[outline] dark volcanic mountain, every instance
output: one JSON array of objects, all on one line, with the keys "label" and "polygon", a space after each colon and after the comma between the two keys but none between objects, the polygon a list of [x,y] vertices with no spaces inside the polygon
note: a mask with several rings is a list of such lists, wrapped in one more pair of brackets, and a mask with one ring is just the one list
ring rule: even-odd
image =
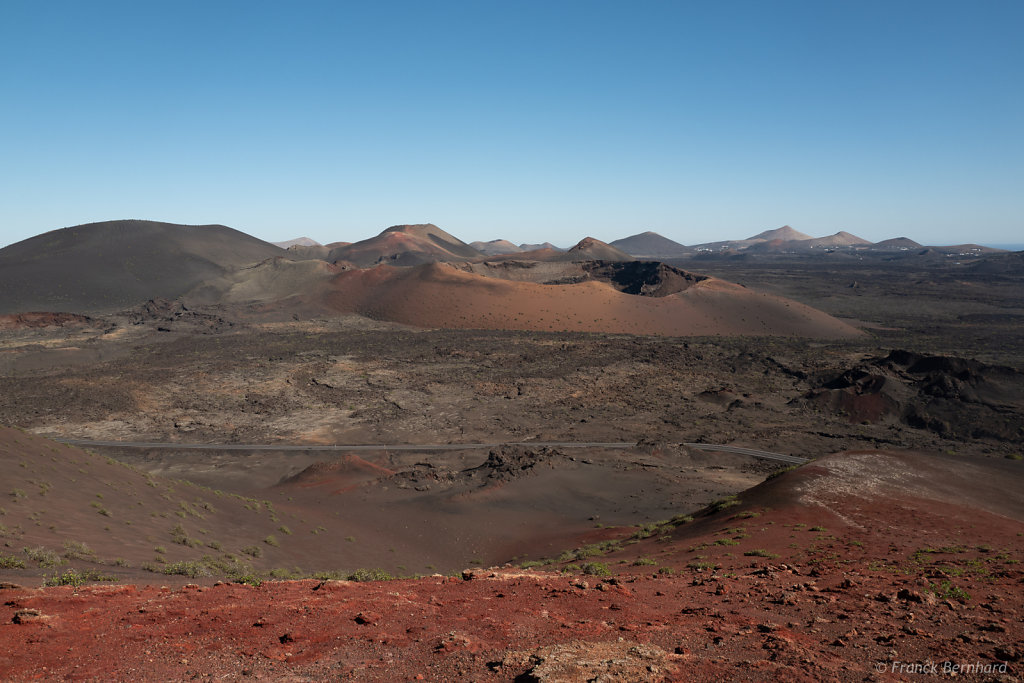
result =
[{"label": "dark volcanic mountain", "polygon": [[787,225],[777,229],[765,231],[749,238],[747,241],[771,241],[775,240],[786,241],[795,241],[813,239],[810,235],[798,231]]},{"label": "dark volcanic mountain", "polygon": [[223,225],[190,226],[139,220],[121,220],[82,225],[48,232],[0,249],[0,314],[35,311],[109,312],[130,307],[157,297],[174,299],[198,284],[244,265],[287,254],[283,249]]},{"label": "dark volcanic mountain", "polygon": [[519,245],[520,250],[525,252],[546,249],[550,249],[556,251],[565,251],[565,249],[556,246],[550,242],[545,242],[540,244],[536,244],[524,243]]},{"label": "dark volcanic mountain", "polygon": [[692,252],[689,248],[684,245],[650,231],[610,242],[609,244],[635,257],[642,258],[668,258],[677,257]]},{"label": "dark volcanic mountain", "polygon": [[898,237],[881,241],[874,244],[870,249],[877,250],[885,250],[898,251],[916,249],[923,249],[922,245],[915,241],[905,237]]},{"label": "dark volcanic mountain", "polygon": [[432,224],[393,225],[374,237],[331,250],[328,260],[334,263],[345,261],[360,267],[367,267],[382,263],[405,266],[434,262],[459,261],[483,257],[483,253]]},{"label": "dark volcanic mountain", "polygon": [[592,260],[615,261],[630,261],[635,260],[629,254],[613,246],[591,237],[586,237],[567,251],[554,257],[552,260],[561,261],[583,261]]},{"label": "dark volcanic mountain", "polygon": [[296,238],[280,242],[271,243],[282,248],[287,249],[293,246],[313,247],[322,246],[318,242],[308,237],[303,236],[303,237]]},{"label": "dark volcanic mountain", "polygon": [[507,240],[501,239],[486,241],[488,242],[478,241],[471,242],[470,246],[484,254],[489,255],[497,255],[519,253],[524,251],[524,249]]}]

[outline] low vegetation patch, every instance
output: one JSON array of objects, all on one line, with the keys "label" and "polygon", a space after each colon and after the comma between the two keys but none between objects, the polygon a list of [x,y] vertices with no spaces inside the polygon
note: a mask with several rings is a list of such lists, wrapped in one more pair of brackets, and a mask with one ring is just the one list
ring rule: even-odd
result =
[{"label": "low vegetation patch", "polygon": [[779,469],[773,472],[766,477],[766,481],[774,479],[798,468],[801,465],[792,465],[787,467]]},{"label": "low vegetation patch", "polygon": [[63,556],[70,560],[91,560],[95,559],[95,552],[91,549],[84,542],[70,541],[63,542],[64,551]]},{"label": "low vegetation patch", "polygon": [[95,570],[86,570],[68,569],[63,574],[57,573],[45,580],[45,586],[61,586],[68,585],[79,586],[88,583],[117,581],[116,577],[103,574]]},{"label": "low vegetation patch", "polygon": [[0,568],[7,569],[16,569],[25,567],[24,561],[14,556],[4,555],[0,554]]},{"label": "low vegetation patch", "polygon": [[195,578],[209,575],[209,571],[204,563],[193,561],[179,561],[163,566],[162,573],[169,575],[181,575]]},{"label": "low vegetation patch", "polygon": [[712,502],[707,508],[710,513],[716,513],[726,509],[740,505],[741,501],[737,497],[733,495]]},{"label": "low vegetation patch", "polygon": [[187,547],[200,547],[204,544],[196,539],[189,537],[184,527],[179,523],[174,526],[170,531],[173,541],[177,544],[183,545]]},{"label": "low vegetation patch", "polygon": [[358,569],[347,576],[348,580],[360,582],[369,581],[381,581],[392,580],[394,577],[383,569],[375,568],[370,569]]},{"label": "low vegetation patch", "polygon": [[65,562],[56,552],[43,547],[37,547],[35,548],[24,548],[23,551],[28,557],[32,561],[42,568],[49,568],[59,566]]}]

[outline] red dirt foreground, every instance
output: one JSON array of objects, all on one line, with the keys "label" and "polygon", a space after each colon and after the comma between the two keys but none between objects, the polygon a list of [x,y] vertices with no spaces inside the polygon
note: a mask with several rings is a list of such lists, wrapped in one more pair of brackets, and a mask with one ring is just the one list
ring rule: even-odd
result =
[{"label": "red dirt foreground", "polygon": [[313,580],[168,588],[124,586],[32,588],[5,586],[0,592],[0,679],[129,680],[133,679],[396,680],[641,681],[676,680],[806,681],[927,680],[955,676],[957,680],[1015,681],[1024,667],[1024,573],[1019,562],[1024,541],[1024,466],[1016,461],[966,460],[946,456],[871,451],[839,453],[791,471],[697,514],[643,527],[631,537],[615,538],[567,552],[540,571],[510,567],[468,570],[461,576],[364,583]]}]

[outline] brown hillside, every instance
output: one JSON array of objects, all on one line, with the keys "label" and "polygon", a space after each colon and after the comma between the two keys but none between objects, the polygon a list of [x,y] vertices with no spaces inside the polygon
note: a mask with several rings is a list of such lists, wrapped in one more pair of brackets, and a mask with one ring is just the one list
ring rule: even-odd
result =
[{"label": "brown hillside", "polygon": [[[0,428],[0,471],[5,471],[0,523],[0,579],[38,585],[45,579],[70,570],[123,580],[157,583],[299,576],[327,573],[344,577],[361,569],[380,568],[394,575],[456,570],[473,562],[493,564],[529,554],[535,556],[575,545],[591,531],[593,515],[615,524],[629,524],[638,519],[660,519],[682,504],[693,510],[726,493],[734,493],[760,481],[769,468],[740,455],[717,459],[714,469],[682,447],[659,452],[591,449],[583,460],[553,448],[512,446],[415,457],[406,462],[390,458],[386,451],[289,456],[292,473],[279,478],[282,461],[236,450],[225,457],[251,463],[254,471],[213,479],[233,490],[232,494],[132,469],[113,460],[11,428]],[[188,475],[198,480],[215,473],[224,455],[213,450]],[[672,494],[642,496],[650,490]],[[735,470],[722,475],[723,465]]]},{"label": "brown hillside", "polygon": [[482,253],[432,224],[391,226],[373,238],[332,249],[326,259],[332,262],[346,261],[363,268],[385,262],[392,265],[414,265],[436,261],[458,261],[482,257]]},{"label": "brown hillside", "polygon": [[787,225],[777,229],[765,231],[742,241],[771,241],[775,240],[786,241],[792,241],[813,239],[810,235],[798,231]]},{"label": "brown hillside", "polygon": [[753,292],[741,286],[709,278],[671,296],[651,297],[626,294],[607,282],[595,280],[563,285],[547,285],[496,279],[460,270],[452,265],[436,263],[405,269],[382,266],[368,270],[348,271],[335,276],[324,302],[334,310],[423,327],[582,331],[669,335],[791,335],[826,338],[860,335],[856,329],[815,309],[775,296]]},{"label": "brown hillside", "polygon": [[865,246],[873,244],[864,239],[845,231],[840,231],[831,236],[802,240],[797,244],[802,247],[813,247],[817,248],[830,247]]},{"label": "brown hillside", "polygon": [[556,256],[554,260],[567,261],[582,261],[593,260],[616,261],[630,261],[634,258],[625,252],[602,241],[590,237],[586,237],[567,251]]},{"label": "brown hillside", "polygon": [[511,254],[520,253],[524,250],[510,241],[502,239],[487,241],[488,242],[476,241],[471,243],[470,246],[484,254],[489,255]]}]

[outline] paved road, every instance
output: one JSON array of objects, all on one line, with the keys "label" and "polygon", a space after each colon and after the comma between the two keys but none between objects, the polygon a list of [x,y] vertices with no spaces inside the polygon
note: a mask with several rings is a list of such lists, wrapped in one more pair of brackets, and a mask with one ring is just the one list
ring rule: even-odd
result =
[{"label": "paved road", "polygon": [[[442,451],[484,449],[496,448],[503,445],[539,447],[578,448],[627,448],[635,446],[636,442],[509,442],[442,444],[343,444],[321,445],[265,444],[226,444],[147,442],[97,441],[66,439],[53,439],[59,442],[82,447],[124,447],[150,449],[196,450],[283,451],[356,451],[379,450]],[[746,448],[724,445],[697,443],[687,443],[683,445],[701,450],[734,453],[793,464],[802,464],[808,462],[807,458]]]}]

